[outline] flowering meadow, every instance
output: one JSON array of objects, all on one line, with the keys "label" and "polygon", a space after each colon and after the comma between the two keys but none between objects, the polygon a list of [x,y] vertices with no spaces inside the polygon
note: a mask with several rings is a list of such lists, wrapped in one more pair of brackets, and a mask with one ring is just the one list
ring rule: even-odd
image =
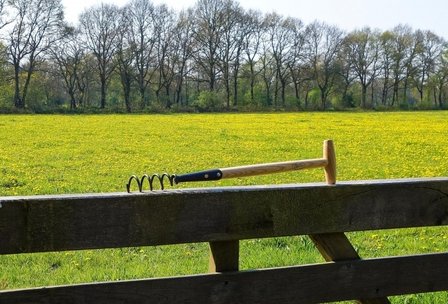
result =
[{"label": "flowering meadow", "polygon": [[[199,170],[268,162],[322,157],[322,141],[333,138],[336,147],[338,180],[353,180],[448,176],[448,111],[432,112],[373,112],[226,114],[117,115],[8,115],[0,116],[0,196],[100,192],[123,192],[130,175],[148,173],[185,173]],[[208,250],[206,244],[189,244],[180,246],[168,246],[7,256],[0,256],[0,289],[5,289],[73,283],[187,274],[207,272]],[[447,251],[448,245],[448,232],[446,228],[425,228],[373,232],[349,233],[349,237],[362,257]],[[241,269],[248,269],[318,262],[322,259],[306,236],[260,240],[241,241]],[[197,187],[315,182],[325,180],[321,168],[313,170],[181,185],[175,187]],[[392,298],[393,303],[448,303],[448,293],[435,293]]]}]

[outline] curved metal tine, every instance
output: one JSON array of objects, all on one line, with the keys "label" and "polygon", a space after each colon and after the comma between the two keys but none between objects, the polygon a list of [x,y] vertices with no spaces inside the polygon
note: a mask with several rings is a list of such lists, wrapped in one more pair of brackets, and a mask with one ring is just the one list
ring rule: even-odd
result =
[{"label": "curved metal tine", "polygon": [[[158,179],[160,183],[160,176],[158,174],[154,174],[152,175],[148,178],[150,187],[150,191],[153,191],[153,183],[155,178],[159,178]],[[162,189],[163,191],[163,186]]]},{"label": "curved metal tine", "polygon": [[144,174],[141,178],[140,182],[141,190],[140,192],[143,192],[143,184],[145,179],[148,179],[148,181],[150,180],[150,176],[148,174]]},{"label": "curved metal tine", "polygon": [[170,186],[174,186],[175,182],[176,176],[175,174],[169,175],[167,173],[168,177],[168,178],[170,182]]},{"label": "curved metal tine", "polygon": [[127,192],[130,193],[131,191],[131,184],[134,179],[136,181],[138,186],[139,192],[142,192],[142,184],[140,180],[136,175],[132,175],[129,179],[128,183],[126,185]]},{"label": "curved metal tine", "polygon": [[131,185],[133,180],[135,180],[138,186],[138,188],[139,192],[143,192],[143,186],[145,179],[147,179],[149,185],[150,191],[154,191],[154,180],[156,179],[158,180],[160,185],[160,189],[163,190],[165,189],[165,178],[168,179],[170,185],[173,186],[175,181],[176,175],[170,175],[167,173],[163,173],[162,175],[156,174],[151,175],[145,174],[140,178],[139,179],[136,175],[132,175],[126,185],[127,192],[130,193],[131,191]]},{"label": "curved metal tine", "polygon": [[165,177],[167,178],[171,186],[173,186],[174,181],[174,177],[173,176],[175,175],[170,175],[167,173],[163,173],[161,177],[160,176],[161,190],[164,190],[164,181]]}]

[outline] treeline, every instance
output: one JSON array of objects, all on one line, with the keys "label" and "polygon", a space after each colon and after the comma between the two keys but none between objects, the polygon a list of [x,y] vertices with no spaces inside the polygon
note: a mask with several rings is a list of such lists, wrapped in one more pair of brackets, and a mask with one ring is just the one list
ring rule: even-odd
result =
[{"label": "treeline", "polygon": [[382,31],[367,27],[347,33],[337,27],[318,21],[305,25],[300,19],[282,16],[275,13],[263,14],[257,11],[243,9],[238,2],[231,0],[198,0],[194,7],[178,13],[163,5],[155,5],[149,0],[132,0],[123,7],[107,4],[91,7],[82,13],[76,25],[67,24],[64,19],[63,7],[60,0],[0,0],[1,55],[0,60],[0,108],[39,111],[65,109],[91,109],[132,112],[170,109],[185,110],[287,109],[370,108],[446,108],[448,89],[448,47],[445,40],[431,31],[415,30],[405,25],[399,25],[390,30]]}]

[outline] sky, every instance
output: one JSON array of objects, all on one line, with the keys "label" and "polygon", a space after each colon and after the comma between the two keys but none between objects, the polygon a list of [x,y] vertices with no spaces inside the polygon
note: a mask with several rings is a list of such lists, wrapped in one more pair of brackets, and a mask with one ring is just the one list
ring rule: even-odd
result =
[{"label": "sky", "polygon": [[[442,0],[239,0],[235,0],[246,9],[255,9],[265,13],[276,12],[284,16],[289,16],[299,18],[307,24],[315,20],[322,21],[348,31],[368,26],[382,30],[388,30],[399,24],[407,24],[415,29],[430,30],[448,40],[448,0]],[[66,19],[75,24],[80,13],[90,6],[105,3],[113,3],[119,6],[125,5],[130,0],[61,0],[65,7]],[[153,0],[154,5],[164,3],[176,10],[180,10],[194,6],[197,0]]]}]

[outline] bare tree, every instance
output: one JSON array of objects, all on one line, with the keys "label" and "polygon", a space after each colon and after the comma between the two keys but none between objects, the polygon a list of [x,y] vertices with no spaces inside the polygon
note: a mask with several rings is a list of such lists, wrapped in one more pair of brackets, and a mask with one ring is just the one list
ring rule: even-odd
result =
[{"label": "bare tree", "polygon": [[123,93],[126,110],[129,114],[132,110],[131,103],[131,96],[132,84],[134,77],[134,72],[133,68],[134,60],[134,53],[130,28],[130,15],[128,10],[129,6],[122,9],[120,21],[117,52],[116,57],[118,72],[123,90]]},{"label": "bare tree", "polygon": [[407,65],[410,61],[410,49],[412,46],[413,40],[413,36],[412,29],[408,26],[399,25],[394,28],[392,32],[393,37],[391,47],[392,45],[391,68],[391,77],[393,82],[392,86],[393,90],[392,101],[391,105],[394,106],[397,101],[398,102],[400,85],[402,84],[406,77],[407,71]]},{"label": "bare tree", "polygon": [[[175,34],[173,38],[174,45],[172,54],[174,63],[175,90],[176,94],[175,100],[177,105],[181,104],[182,90],[184,86],[184,82],[191,69],[191,62],[189,65],[195,51],[194,45],[194,41],[192,37],[193,32],[192,30],[193,24],[191,16],[193,11],[189,10],[187,11],[182,11],[179,15],[176,26],[174,30]],[[187,101],[188,96],[186,96],[184,101]]]},{"label": "bare tree", "polygon": [[157,70],[156,48],[157,36],[157,32],[155,20],[155,9],[152,3],[148,0],[132,0],[129,4],[127,8],[129,16],[130,31],[132,46],[134,54],[134,63],[136,71],[136,76],[135,76],[140,96],[140,105],[143,109],[147,104],[148,89]]},{"label": "bare tree", "polygon": [[57,73],[62,80],[66,91],[70,98],[70,108],[75,110],[80,102],[77,97],[79,92],[79,87],[78,83],[79,75],[83,58],[85,55],[85,50],[79,43],[79,32],[74,29],[72,29],[68,35],[56,43],[54,43],[50,50],[51,52],[51,59],[57,64]]},{"label": "bare tree", "polygon": [[8,0],[0,0],[0,30],[3,28],[7,25],[13,22],[14,21],[10,18],[7,3],[8,5]]},{"label": "bare tree", "polygon": [[97,80],[95,76],[97,72],[97,67],[96,58],[91,54],[87,53],[82,56],[79,68],[76,74],[76,82],[78,89],[78,100],[79,106],[83,106],[87,107],[91,106],[91,100],[93,95],[94,97],[96,92]]},{"label": "bare tree", "polygon": [[417,30],[415,34],[416,39],[418,44],[418,48],[416,58],[416,68],[417,70],[414,78],[414,82],[417,89],[419,93],[421,103],[424,99],[424,95],[426,84],[428,80],[435,72],[437,61],[442,52],[444,48],[444,42],[442,38],[438,36],[434,33],[430,31],[425,31]]},{"label": "bare tree", "polygon": [[[49,49],[52,44],[63,36],[64,29],[63,18],[63,7],[60,0],[10,0],[8,2],[15,17],[11,28],[8,35],[8,54],[14,69],[14,105],[18,108],[25,108],[26,104],[26,99],[31,78],[45,53]],[[22,83],[21,73],[25,71],[25,81]]]},{"label": "bare tree", "polygon": [[261,52],[258,64],[261,66],[261,76],[264,84],[265,90],[265,99],[266,97],[265,104],[268,106],[272,106],[272,100],[273,102],[272,93],[272,87],[276,79],[276,72],[277,72],[274,58],[271,51],[271,44],[270,40],[265,37],[267,37],[266,32],[265,34],[266,29],[263,22],[263,36],[261,44]]},{"label": "bare tree", "polygon": [[382,83],[381,99],[381,103],[385,106],[389,104],[389,92],[392,87],[391,83],[392,79],[391,80],[393,58],[394,40],[394,34],[390,31],[385,31],[379,36],[380,51],[379,55],[380,71],[379,77],[381,77]]},{"label": "bare tree", "polygon": [[433,77],[434,87],[434,99],[435,105],[442,109],[443,109],[445,105],[444,100],[446,100],[447,95],[446,90],[446,86],[448,83],[448,47],[445,43],[445,50],[438,56],[437,60],[438,62],[435,73]]},{"label": "bare tree", "polygon": [[245,25],[249,31],[247,33],[244,37],[243,46],[247,64],[249,68],[250,94],[250,99],[253,104],[255,102],[254,97],[254,90],[257,76],[261,73],[261,69],[256,69],[257,60],[260,56],[261,42],[263,36],[263,32],[262,17],[261,13],[257,11],[250,11],[246,13],[245,21]]},{"label": "bare tree", "polygon": [[309,72],[308,74],[309,67],[306,62],[304,50],[305,46],[304,26],[302,21],[298,19],[291,19],[291,23],[293,34],[293,42],[292,46],[288,55],[286,64],[290,74],[292,82],[294,86],[296,102],[298,108],[302,108],[301,101],[301,97],[302,85],[305,81],[309,81],[310,77]]},{"label": "bare tree", "polygon": [[416,62],[416,57],[419,50],[421,44],[415,33],[410,28],[410,35],[407,36],[408,42],[408,47],[406,51],[406,55],[404,63],[403,87],[403,100],[402,98],[403,103],[408,103],[408,93],[409,85],[414,78],[415,80],[415,76],[418,72],[418,65]]},{"label": "bare tree", "polygon": [[81,31],[83,32],[86,46],[93,54],[97,61],[98,75],[101,87],[100,108],[104,109],[106,105],[107,88],[109,84],[110,79],[115,68],[114,59],[118,45],[120,18],[120,11],[117,6],[103,3],[101,5],[92,7],[83,12],[80,17],[80,23]]},{"label": "bare tree", "polygon": [[244,37],[246,34],[246,29],[243,24],[244,16],[243,11],[239,4],[232,0],[228,0],[223,2],[223,7],[221,11],[222,15],[221,34],[222,38],[220,42],[218,54],[218,64],[222,73],[224,86],[226,93],[226,105],[229,109],[232,93],[233,90],[233,105],[236,106],[238,102],[237,99],[237,85],[234,84],[237,80],[240,64],[241,54]]},{"label": "bare tree", "polygon": [[344,46],[345,51],[351,59],[352,68],[354,73],[357,77],[361,86],[361,107],[366,109],[367,101],[367,90],[368,86],[372,85],[378,73],[379,66],[378,62],[379,56],[379,45],[378,41],[379,33],[373,31],[367,27],[360,30],[356,30],[348,34],[345,39]]},{"label": "bare tree", "polygon": [[155,54],[157,59],[158,75],[155,90],[157,101],[161,103],[161,93],[164,88],[165,90],[165,105],[168,109],[171,107],[170,88],[174,78],[174,71],[173,48],[174,44],[173,41],[174,33],[173,33],[176,23],[174,11],[170,10],[166,5],[160,5],[155,8],[154,21],[156,35],[155,38]]},{"label": "bare tree", "polygon": [[275,63],[275,78],[274,101],[276,108],[278,105],[278,94],[280,90],[282,106],[284,106],[286,97],[285,94],[286,87],[290,78],[289,75],[289,70],[287,65],[288,57],[292,51],[294,44],[294,28],[295,24],[293,18],[285,18],[275,13],[267,14],[264,21],[266,33],[267,38],[270,43],[270,53],[271,53]]},{"label": "bare tree", "polygon": [[357,79],[357,75],[353,71],[353,60],[352,56],[349,51],[351,51],[347,47],[343,46],[340,51],[338,56],[339,66],[339,74],[340,78],[339,87],[341,92],[342,102],[344,107],[354,107],[355,105],[352,95],[349,91],[353,83]]},{"label": "bare tree", "polygon": [[198,50],[195,54],[195,62],[199,69],[198,73],[205,76],[203,80],[208,83],[208,88],[210,91],[214,91],[216,87],[218,77],[220,73],[219,64],[219,49],[221,45],[224,19],[224,13],[223,13],[225,1],[217,0],[198,0],[194,8],[193,20],[195,24],[193,28],[195,42]]},{"label": "bare tree", "polygon": [[343,32],[335,26],[330,26],[326,24],[318,22],[314,22],[306,27],[307,47],[307,56],[312,70],[313,78],[319,88],[321,97],[321,107],[326,110],[328,97],[332,90],[337,74],[337,66],[338,52],[340,51],[343,40]]}]

